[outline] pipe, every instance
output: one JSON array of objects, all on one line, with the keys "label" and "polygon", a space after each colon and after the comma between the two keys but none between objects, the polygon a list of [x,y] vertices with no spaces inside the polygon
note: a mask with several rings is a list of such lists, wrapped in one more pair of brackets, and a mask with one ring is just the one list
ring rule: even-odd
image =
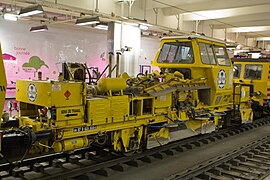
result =
[{"label": "pipe", "polygon": [[158,8],[153,8],[154,11],[156,16],[155,23],[155,25],[157,25],[158,15]]},{"label": "pipe", "polygon": [[200,20],[196,20],[195,23],[195,32],[198,33],[198,29],[200,22]]},{"label": "pipe", "polygon": [[135,1],[134,0],[130,0],[127,2],[129,7],[128,12],[128,17],[131,18],[131,13],[132,7]]},{"label": "pipe", "polygon": [[112,71],[112,60],[113,52],[109,52],[109,70],[108,77],[112,78],[111,77]]},{"label": "pipe", "polygon": [[99,12],[99,7],[98,9],[99,5],[99,0],[96,0],[96,5],[95,12],[99,13],[97,12]]},{"label": "pipe", "polygon": [[180,15],[178,14],[176,15],[177,21],[177,30],[181,29],[180,28]]},{"label": "pipe", "polygon": [[120,61],[120,57],[121,53],[119,52],[118,52],[115,54],[117,55],[116,60],[116,77],[120,76],[119,75],[119,69],[120,63],[119,65]]},{"label": "pipe", "polygon": [[147,0],[144,0],[144,20],[146,20],[146,12]]}]

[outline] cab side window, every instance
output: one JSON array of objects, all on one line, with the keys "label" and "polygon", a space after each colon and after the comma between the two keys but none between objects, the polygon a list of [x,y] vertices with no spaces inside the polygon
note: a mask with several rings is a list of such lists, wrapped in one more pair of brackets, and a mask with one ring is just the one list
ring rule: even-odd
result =
[{"label": "cab side window", "polygon": [[238,78],[236,79],[240,78],[241,71],[242,69],[242,65],[240,64],[234,64],[233,70],[234,72],[234,78]]},{"label": "cab side window", "polygon": [[207,64],[216,64],[216,63],[213,51],[212,46],[211,44],[201,43],[199,43],[200,53],[201,58],[202,62],[202,63]]},{"label": "cab side window", "polygon": [[229,58],[226,50],[225,47],[217,46],[214,47],[216,57],[219,65],[231,66],[230,65],[230,60]]},{"label": "cab side window", "polygon": [[191,42],[167,42],[169,43],[164,43],[164,44],[161,50],[160,54],[158,58],[158,62],[161,63],[180,64],[189,64],[194,63],[194,58],[192,46]]},{"label": "cab side window", "polygon": [[259,80],[261,79],[262,75],[262,65],[254,64],[248,64],[250,65],[245,65],[245,70],[244,79]]}]

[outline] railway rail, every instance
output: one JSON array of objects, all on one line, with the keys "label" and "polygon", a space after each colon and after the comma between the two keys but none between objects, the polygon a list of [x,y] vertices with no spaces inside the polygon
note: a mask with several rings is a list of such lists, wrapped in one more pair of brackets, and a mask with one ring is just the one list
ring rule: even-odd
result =
[{"label": "railway rail", "polygon": [[178,174],[174,174],[171,178],[166,178],[172,180],[196,179],[197,180],[202,179],[206,180],[207,179],[221,179],[225,180],[242,179],[251,180],[260,179],[264,179],[269,176],[270,172],[270,159],[269,161],[270,153],[270,135],[269,135],[259,140],[250,143],[225,154],[223,154],[208,161],[186,170],[186,171]]},{"label": "railway rail", "polygon": [[125,171],[129,169],[128,167],[138,167],[146,163],[150,163],[154,161],[175,155],[175,154],[183,152],[218,141],[225,138],[233,136],[270,123],[270,118],[259,119],[255,124],[248,124],[237,127],[225,129],[209,134],[193,137],[180,141],[146,151],[139,154],[135,154],[129,157],[116,154],[105,149],[99,149],[99,150],[88,148],[79,150],[69,154],[63,153],[52,154],[36,158],[28,159],[25,160],[20,163],[16,162],[11,164],[7,163],[0,165],[0,179],[7,179],[13,178],[22,179],[69,179],[81,177],[87,178],[87,177],[91,176],[91,173],[103,176],[109,176],[117,172]]}]

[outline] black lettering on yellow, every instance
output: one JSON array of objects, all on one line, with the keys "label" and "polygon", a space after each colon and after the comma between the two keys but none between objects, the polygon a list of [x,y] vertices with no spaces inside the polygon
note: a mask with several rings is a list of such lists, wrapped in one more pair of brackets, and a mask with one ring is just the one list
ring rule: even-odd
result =
[{"label": "black lettering on yellow", "polygon": [[67,114],[68,113],[67,110],[61,110],[61,114]]},{"label": "black lettering on yellow", "polygon": [[76,113],[81,112],[80,109],[72,109],[72,110],[73,113],[78,112]]}]

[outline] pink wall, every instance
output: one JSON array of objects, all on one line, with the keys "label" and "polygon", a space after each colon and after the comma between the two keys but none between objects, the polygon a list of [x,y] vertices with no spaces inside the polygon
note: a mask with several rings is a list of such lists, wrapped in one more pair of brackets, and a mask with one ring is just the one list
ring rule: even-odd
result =
[{"label": "pink wall", "polygon": [[[29,32],[30,27],[35,25],[25,24],[18,22],[13,22],[0,20],[0,40],[5,60],[4,61],[5,69],[8,83],[8,87],[15,86],[11,83],[19,79],[37,79],[37,75],[36,71],[41,71],[43,74],[43,79],[49,78],[52,79],[57,79],[58,75],[61,70],[61,62],[78,62],[87,63],[88,66],[93,66],[98,67],[101,72],[106,67],[107,47],[107,40],[106,31],[85,29],[83,28],[78,29],[78,28],[69,29],[68,26],[63,27],[49,26],[49,31],[45,32],[33,33]],[[33,56],[38,56],[45,65],[37,67],[38,70],[32,67],[23,67],[24,63],[29,63],[29,59]],[[14,91],[8,90],[7,97],[15,97]]]}]

